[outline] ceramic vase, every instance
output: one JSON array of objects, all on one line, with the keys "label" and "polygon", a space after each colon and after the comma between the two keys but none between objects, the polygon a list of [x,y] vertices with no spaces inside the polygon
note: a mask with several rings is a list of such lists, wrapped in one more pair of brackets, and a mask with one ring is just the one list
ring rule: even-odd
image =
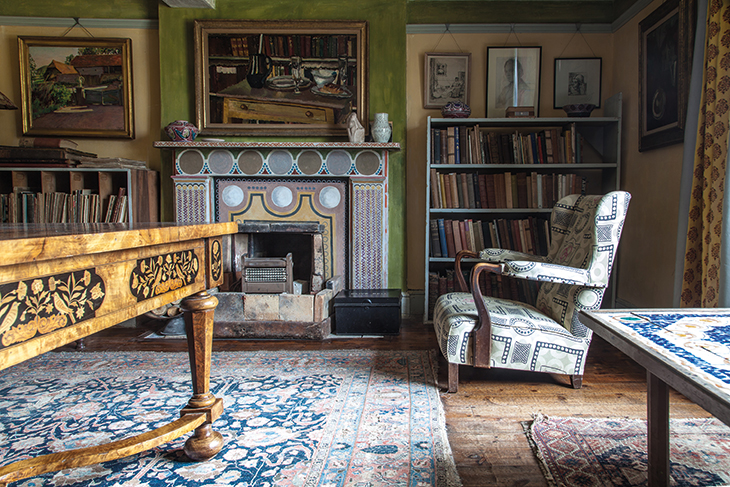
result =
[{"label": "ceramic vase", "polygon": [[392,130],[388,121],[388,113],[376,113],[374,121],[371,127],[371,131],[372,135],[374,141],[380,143],[386,143],[390,140],[391,132]]},{"label": "ceramic vase", "polygon": [[195,125],[185,120],[178,120],[169,124],[165,127],[165,131],[170,138],[174,141],[193,141],[199,132]]}]

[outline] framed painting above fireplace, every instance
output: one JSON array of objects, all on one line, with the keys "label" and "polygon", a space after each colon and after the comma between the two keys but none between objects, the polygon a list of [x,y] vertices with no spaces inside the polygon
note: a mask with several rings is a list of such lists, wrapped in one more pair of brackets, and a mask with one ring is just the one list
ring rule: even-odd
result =
[{"label": "framed painting above fireplace", "polygon": [[366,21],[302,21],[195,20],[196,124],[204,135],[347,136],[347,117],[354,112],[366,131],[368,126],[368,26]]}]

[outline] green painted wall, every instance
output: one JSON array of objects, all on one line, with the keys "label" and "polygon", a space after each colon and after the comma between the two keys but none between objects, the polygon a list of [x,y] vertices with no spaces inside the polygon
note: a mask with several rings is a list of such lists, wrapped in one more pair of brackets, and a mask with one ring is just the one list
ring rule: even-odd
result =
[{"label": "green painted wall", "polygon": [[[369,113],[387,112],[394,127],[393,140],[401,144],[402,151],[391,153],[389,171],[389,287],[406,289],[405,220],[406,209],[405,191],[406,67],[406,0],[360,0],[356,2],[344,2],[340,0],[322,0],[315,2],[304,2],[300,0],[217,0],[215,9],[173,9],[160,4],[158,16],[159,24],[161,103],[161,120],[163,125],[178,119],[195,120],[194,41],[194,19],[232,19],[263,20],[279,19],[366,20],[369,26]],[[162,187],[163,208],[171,209],[172,186],[168,175],[163,172],[161,180],[169,184]],[[166,219],[172,219],[171,215],[165,215]],[[248,140],[242,138],[228,140]],[[170,164],[162,164],[169,169]]]},{"label": "green painted wall", "polygon": [[157,2],[150,0],[98,0],[91,2],[87,0],[3,0],[0,4],[0,16],[29,16],[70,18],[129,19],[157,19]]}]

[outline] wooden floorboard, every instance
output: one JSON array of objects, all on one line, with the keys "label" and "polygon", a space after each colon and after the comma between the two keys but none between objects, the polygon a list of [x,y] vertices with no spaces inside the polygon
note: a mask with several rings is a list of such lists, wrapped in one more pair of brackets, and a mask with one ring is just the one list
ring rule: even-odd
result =
[{"label": "wooden floorboard", "polygon": [[[548,486],[523,431],[522,423],[530,420],[536,414],[551,416],[613,417],[646,419],[646,377],[644,369],[600,338],[594,337],[587,359],[583,387],[578,390],[572,389],[566,377],[557,377],[547,374],[461,367],[459,389],[457,394],[441,393],[448,435],[453,455],[464,487],[501,486]],[[404,321],[399,335],[385,338],[338,338],[321,341],[289,340],[214,340],[214,351],[257,350],[327,350],[361,348],[385,350],[436,350],[438,346],[431,325],[413,321]],[[175,338],[146,338],[151,332],[144,326],[135,328],[115,327],[84,339],[85,351],[116,350],[185,351],[186,340]],[[670,399],[672,417],[708,417],[708,413],[673,390]],[[446,388],[446,362],[440,357],[439,368],[439,386]],[[75,350],[71,345],[63,350]]]}]

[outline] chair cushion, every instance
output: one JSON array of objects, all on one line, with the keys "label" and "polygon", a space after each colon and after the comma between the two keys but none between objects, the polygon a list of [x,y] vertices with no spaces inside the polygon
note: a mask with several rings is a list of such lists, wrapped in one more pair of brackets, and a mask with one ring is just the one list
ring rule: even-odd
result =
[{"label": "chair cushion", "polygon": [[[523,303],[497,298],[483,297],[490,314],[492,343],[490,357],[490,367],[526,370],[573,375],[582,375],[590,339],[576,337],[550,318],[535,308]],[[478,314],[471,293],[447,293],[438,298],[434,311],[434,327],[442,353],[449,363],[473,365],[471,334],[478,321]]]}]

